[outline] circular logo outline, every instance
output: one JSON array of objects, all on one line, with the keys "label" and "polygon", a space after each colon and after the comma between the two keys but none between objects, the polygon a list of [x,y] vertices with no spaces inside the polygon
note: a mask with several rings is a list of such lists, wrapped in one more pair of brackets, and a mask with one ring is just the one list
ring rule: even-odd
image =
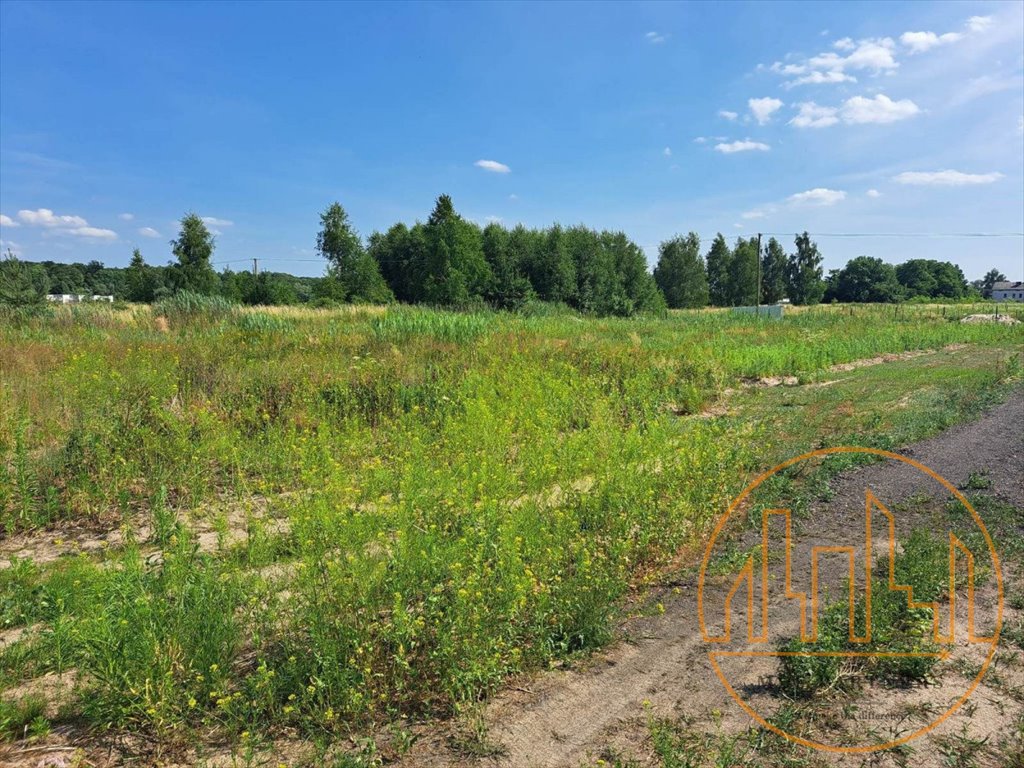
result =
[{"label": "circular logo outline", "polygon": [[994,658],[1002,627],[1004,599],[1003,581],[1000,561],[987,528],[974,508],[960,490],[941,475],[923,464],[900,454],[882,449],[852,446],[836,446],[807,452],[783,462],[758,476],[741,491],[718,520],[705,548],[698,581],[698,619],[703,638],[708,642],[704,611],[704,590],[706,573],[714,547],[730,517],[739,507],[764,481],[790,466],[815,457],[847,453],[867,453],[902,462],[915,468],[940,483],[970,512],[975,524],[982,533],[992,559],[998,593],[996,623],[989,651],[979,671],[966,690],[947,710],[928,725],[900,738],[882,744],[857,746],[841,746],[825,744],[791,734],[769,722],[742,698],[729,683],[714,658],[714,651],[708,653],[717,677],[730,695],[743,710],[762,726],[792,742],[811,748],[835,753],[862,754],[890,749],[909,742],[931,731],[960,709],[977,688]]}]

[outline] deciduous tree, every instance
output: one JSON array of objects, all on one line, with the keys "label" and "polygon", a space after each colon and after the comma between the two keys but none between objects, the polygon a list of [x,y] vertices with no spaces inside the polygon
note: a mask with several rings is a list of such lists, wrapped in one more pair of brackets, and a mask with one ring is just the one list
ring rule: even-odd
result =
[{"label": "deciduous tree", "polygon": [[807,231],[795,237],[796,252],[790,255],[787,273],[787,293],[793,304],[806,305],[819,303],[824,293],[825,285],[823,280],[822,259],[816,244],[811,240]]}]

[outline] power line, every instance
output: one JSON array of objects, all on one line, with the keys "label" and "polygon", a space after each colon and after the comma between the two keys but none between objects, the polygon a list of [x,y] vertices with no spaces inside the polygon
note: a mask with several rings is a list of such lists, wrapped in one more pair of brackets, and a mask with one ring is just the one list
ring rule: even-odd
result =
[{"label": "power line", "polygon": [[[943,237],[956,238],[987,238],[1010,237],[1024,237],[1024,233],[1012,232],[1000,233],[966,232],[960,233],[807,233],[812,237],[848,237],[852,238],[869,237],[888,237],[939,238]],[[772,236],[788,236],[795,233],[788,232],[786,233],[761,233]]]}]

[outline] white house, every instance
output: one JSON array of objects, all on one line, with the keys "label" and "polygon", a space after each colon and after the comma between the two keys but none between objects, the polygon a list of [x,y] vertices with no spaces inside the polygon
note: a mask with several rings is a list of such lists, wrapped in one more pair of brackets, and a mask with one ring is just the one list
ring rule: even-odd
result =
[{"label": "white house", "polygon": [[1020,301],[1024,302],[1024,282],[1018,281],[1014,282],[1010,281],[998,281],[993,284],[992,293],[992,299],[998,301]]}]

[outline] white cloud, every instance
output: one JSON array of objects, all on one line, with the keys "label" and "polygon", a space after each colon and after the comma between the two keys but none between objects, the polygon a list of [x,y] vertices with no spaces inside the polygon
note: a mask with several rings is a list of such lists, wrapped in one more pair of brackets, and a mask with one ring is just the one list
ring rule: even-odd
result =
[{"label": "white cloud", "polygon": [[876,189],[870,189],[866,191],[866,196],[870,198],[879,198],[883,194]]},{"label": "white cloud", "polygon": [[725,154],[729,154],[747,151],[767,151],[770,149],[769,145],[759,142],[752,141],[749,139],[741,141],[737,140],[729,143],[720,143],[715,145],[715,150]]},{"label": "white cloud", "polygon": [[900,65],[895,61],[893,54],[895,43],[890,37],[875,39],[867,39],[859,41],[853,51],[843,60],[842,69],[869,70],[875,74],[896,68]]},{"label": "white cloud", "polygon": [[698,136],[693,139],[694,143],[703,144],[707,142],[707,138],[702,136]]},{"label": "white cloud", "polygon": [[82,217],[71,215],[55,215],[51,209],[41,208],[35,211],[29,210],[19,210],[17,216],[23,222],[30,225],[51,228],[62,228],[83,227],[87,226],[87,221]]},{"label": "white cloud", "polygon": [[67,234],[90,238],[108,240],[117,240],[117,233],[109,229],[98,228],[89,226],[83,226],[66,230]]},{"label": "white cloud", "polygon": [[671,157],[672,155],[672,151],[670,147],[665,147],[663,150],[663,155],[666,157]]},{"label": "white cloud", "polygon": [[842,122],[846,124],[886,124],[909,118],[919,113],[920,109],[913,101],[906,99],[895,101],[881,93],[873,97],[855,96],[847,100],[839,107],[822,106],[814,102],[800,102],[798,114],[788,122],[798,128],[823,128]]},{"label": "white cloud", "polygon": [[901,35],[900,40],[904,46],[908,47],[912,53],[921,53],[938,46],[944,45],[958,41],[964,36],[960,33],[952,32],[939,35],[933,32],[927,31],[919,32],[906,32]]},{"label": "white cloud", "polygon": [[939,186],[963,186],[989,184],[1003,178],[1003,173],[996,172],[977,174],[965,173],[953,170],[944,170],[931,172],[903,172],[892,178],[900,184]]},{"label": "white cloud", "polygon": [[992,24],[992,17],[988,16],[972,16],[967,20],[966,24],[970,31],[973,32],[978,33],[986,31]]},{"label": "white cloud", "polygon": [[718,113],[719,116],[727,120],[733,121],[737,119],[738,115],[736,112],[727,110],[720,110]]},{"label": "white cloud", "polygon": [[799,76],[783,84],[785,88],[790,88],[805,84],[830,84],[857,81],[850,71],[868,71],[875,76],[895,70],[899,65],[895,58],[896,43],[891,37],[862,39],[855,42],[848,37],[833,42],[833,48],[845,54],[828,51],[793,63],[775,62],[768,68],[774,73],[789,77]]},{"label": "white cloud", "polygon": [[122,220],[127,221],[131,221],[134,219],[134,215],[131,213],[122,213],[117,217]]},{"label": "white cloud", "polygon": [[475,166],[490,172],[499,173],[509,173],[511,169],[505,164],[492,160],[479,160],[474,163]]},{"label": "white cloud", "polygon": [[799,104],[799,113],[788,123],[800,128],[820,128],[830,126],[839,122],[836,108],[817,105],[814,101]]},{"label": "white cloud", "polygon": [[748,106],[752,114],[759,124],[763,125],[769,122],[772,114],[783,106],[783,102],[779,99],[767,97],[761,98],[752,98],[748,100]]},{"label": "white cloud", "polygon": [[668,34],[659,33],[654,31],[646,33],[645,38],[652,44],[660,44],[666,41],[669,36]]},{"label": "white cloud", "polygon": [[833,70],[823,71],[815,70],[794,80],[784,83],[783,86],[787,90],[800,85],[809,84],[833,84],[845,82],[857,82],[856,78],[839,70]]},{"label": "white cloud", "polygon": [[874,123],[878,124],[891,123],[911,117],[921,111],[913,101],[906,99],[894,101],[883,94],[879,94],[872,98],[857,96],[848,99],[841,108],[841,115],[844,122],[851,124],[859,124]]},{"label": "white cloud", "polygon": [[0,214],[0,226],[15,227],[21,226],[18,222],[5,215]]},{"label": "white cloud", "polygon": [[816,188],[795,194],[787,198],[788,202],[795,205],[804,205],[831,206],[845,199],[846,195],[846,191],[827,189],[829,188]]},{"label": "white cloud", "polygon": [[157,238],[161,236],[159,232],[153,228],[149,227],[143,227],[138,229],[138,233],[143,236],[153,238]]},{"label": "white cloud", "polygon": [[49,209],[41,208],[36,210],[19,210],[17,215],[21,222],[33,226],[39,226],[54,234],[74,236],[112,241],[117,239],[117,233],[112,230],[90,226],[84,218],[74,215],[58,215]]},{"label": "white cloud", "polygon": [[501,224],[503,220],[500,216],[489,215],[484,218],[487,223],[492,223]]},{"label": "white cloud", "polygon": [[12,241],[0,239],[0,257],[6,257],[8,249],[14,256],[19,257],[23,255],[19,244]]},{"label": "white cloud", "polygon": [[741,218],[746,220],[757,219],[761,219],[766,218],[767,214],[764,210],[756,209],[755,209],[741,213]]},{"label": "white cloud", "polygon": [[519,200],[519,196],[513,193],[508,196],[509,201],[515,201]]},{"label": "white cloud", "polygon": [[210,216],[203,216],[201,218],[204,223],[213,226],[231,226],[235,223],[233,221]]}]

